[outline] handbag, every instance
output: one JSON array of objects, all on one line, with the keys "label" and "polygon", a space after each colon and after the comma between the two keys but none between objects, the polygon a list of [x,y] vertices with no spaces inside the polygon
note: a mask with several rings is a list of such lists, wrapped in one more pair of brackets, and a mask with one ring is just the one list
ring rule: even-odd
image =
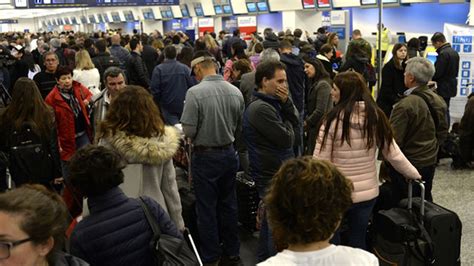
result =
[{"label": "handbag", "polygon": [[191,250],[186,241],[166,234],[161,234],[161,231],[156,221],[150,211],[143,198],[141,196],[139,199],[142,209],[145,214],[147,221],[153,232],[153,236],[150,242],[150,245],[155,263],[154,265],[160,266],[177,265],[188,266],[197,265],[201,265],[195,253]]}]

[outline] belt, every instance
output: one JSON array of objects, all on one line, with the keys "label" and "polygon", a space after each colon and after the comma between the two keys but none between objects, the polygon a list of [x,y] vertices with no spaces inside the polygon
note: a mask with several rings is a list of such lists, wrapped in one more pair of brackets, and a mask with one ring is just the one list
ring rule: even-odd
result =
[{"label": "belt", "polygon": [[229,144],[220,146],[193,146],[193,151],[200,152],[204,151],[219,150],[227,150],[232,147],[232,143]]}]

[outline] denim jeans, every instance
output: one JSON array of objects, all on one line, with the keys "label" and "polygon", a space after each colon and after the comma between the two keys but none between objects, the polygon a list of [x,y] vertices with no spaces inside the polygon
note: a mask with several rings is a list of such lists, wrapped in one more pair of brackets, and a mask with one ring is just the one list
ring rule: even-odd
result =
[{"label": "denim jeans", "polygon": [[[209,263],[217,261],[222,255],[231,256],[239,256],[240,244],[238,234],[237,203],[236,194],[236,174],[239,164],[235,150],[232,147],[227,150],[212,150],[197,152],[193,152],[191,169],[196,198],[197,223],[201,246],[201,254],[203,263]],[[221,242],[224,248],[221,251]]]},{"label": "denim jeans", "polygon": [[345,214],[342,221],[348,224],[340,224],[344,227],[348,226],[345,230],[341,230],[341,227],[338,229],[331,240],[332,244],[338,245],[340,244],[356,248],[367,250],[366,241],[366,236],[369,218],[372,212],[374,206],[376,202],[376,198],[371,200],[370,200],[353,204]]},{"label": "denim jeans", "polygon": [[[259,240],[257,250],[257,263],[262,262],[271,257],[277,254],[273,239],[271,228],[269,226],[267,217],[267,213],[265,211],[261,226],[259,236]],[[261,201],[264,197],[266,192],[267,185],[260,184],[257,181],[257,188]]]}]

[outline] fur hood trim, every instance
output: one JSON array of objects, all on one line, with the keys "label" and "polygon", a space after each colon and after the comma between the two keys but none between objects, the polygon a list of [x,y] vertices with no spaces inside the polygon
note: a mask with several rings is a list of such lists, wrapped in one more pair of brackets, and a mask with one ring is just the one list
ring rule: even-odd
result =
[{"label": "fur hood trim", "polygon": [[105,140],[125,158],[129,164],[136,164],[134,163],[157,165],[155,164],[160,164],[172,158],[179,146],[180,140],[177,130],[173,127],[169,126],[165,126],[165,131],[163,135],[159,137],[146,138],[135,136],[128,136],[122,131],[117,131],[115,135],[106,138]]}]

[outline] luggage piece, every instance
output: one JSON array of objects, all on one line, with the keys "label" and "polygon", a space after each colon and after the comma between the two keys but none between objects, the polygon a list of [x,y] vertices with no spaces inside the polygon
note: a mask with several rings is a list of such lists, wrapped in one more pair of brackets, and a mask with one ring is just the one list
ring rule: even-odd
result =
[{"label": "luggage piece", "polygon": [[[372,251],[378,257],[380,265],[398,265],[402,266],[435,265],[443,265],[435,263],[433,252],[433,241],[423,225],[424,211],[425,205],[421,204],[418,212],[412,210],[413,193],[412,192],[412,182],[410,182],[408,196],[408,208],[393,208],[389,210],[382,210],[375,214],[374,221],[372,243]],[[424,202],[424,186],[420,183],[421,189],[421,195]],[[446,265],[456,265],[454,264],[443,264]]]},{"label": "luggage piece", "polygon": [[236,180],[236,186],[238,209],[238,219],[242,226],[247,229],[253,232],[257,230],[256,225],[256,219],[257,215],[258,207],[260,200],[254,181],[248,180],[244,173],[245,172],[238,172]]},{"label": "luggage piece", "polygon": [[[425,214],[423,217],[424,225],[433,242],[435,265],[460,265],[460,252],[461,244],[462,224],[457,214],[443,207],[431,202],[425,202]],[[421,207],[421,198],[413,198],[413,209],[418,212]],[[401,201],[400,206],[407,206],[408,203],[406,199]]]}]

